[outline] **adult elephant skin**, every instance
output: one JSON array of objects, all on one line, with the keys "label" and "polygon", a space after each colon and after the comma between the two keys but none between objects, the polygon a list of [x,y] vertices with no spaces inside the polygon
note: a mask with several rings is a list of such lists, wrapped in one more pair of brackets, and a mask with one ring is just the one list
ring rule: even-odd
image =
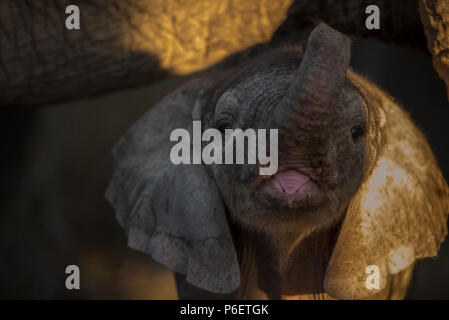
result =
[{"label": "adult elephant skin", "polygon": [[[405,45],[427,52],[422,20],[425,24],[429,49],[435,57],[435,66],[443,79],[448,80],[447,66],[448,12],[446,0],[412,0],[392,2],[388,0],[351,0],[347,1],[329,0],[232,1],[196,0],[187,1],[161,0],[34,0],[1,0],[0,5],[0,106],[29,106],[83,98],[149,83],[171,74],[186,74],[203,69],[216,63],[225,57],[262,43],[276,42],[284,38],[289,38],[310,25],[310,21],[320,20],[347,34],[377,37],[390,43]],[[365,7],[370,4],[378,5],[381,12],[381,29],[372,31],[365,28]],[[65,8],[71,4],[79,5],[81,15],[81,30],[66,30],[65,25]]]}]

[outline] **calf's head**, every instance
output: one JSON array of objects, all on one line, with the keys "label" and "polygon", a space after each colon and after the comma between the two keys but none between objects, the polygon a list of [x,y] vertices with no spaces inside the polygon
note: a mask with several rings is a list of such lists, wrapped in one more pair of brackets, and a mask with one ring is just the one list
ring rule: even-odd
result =
[{"label": "calf's head", "polygon": [[[206,73],[180,87],[144,115],[122,138],[115,148],[116,169],[106,195],[116,210],[118,220],[128,233],[129,245],[148,254],[174,271],[186,274],[186,280],[196,286],[216,293],[226,293],[237,289],[240,281],[239,267],[228,223],[231,218],[243,226],[271,232],[309,233],[342,220],[342,227],[327,269],[324,286],[329,294],[337,298],[359,298],[374,294],[385,288],[389,276],[407,268],[418,258],[435,256],[446,233],[446,221],[449,210],[449,191],[430,149],[422,135],[409,118],[391,98],[371,83],[349,70],[350,46],[348,38],[322,23],[315,28],[304,46],[279,49],[264,54],[236,68]],[[278,171],[270,175],[260,175],[262,164],[173,164],[169,158],[174,142],[170,142],[170,133],[179,127],[192,132],[193,121],[201,121],[203,131],[213,127],[225,133],[227,129],[278,129]],[[381,271],[380,289],[371,290],[365,286],[366,268],[375,264]]]},{"label": "calf's head", "polygon": [[204,128],[216,128],[225,134],[225,129],[277,129],[279,134],[278,140],[273,142],[277,150],[278,171],[268,175],[260,174],[260,164],[223,165],[216,164],[206,167],[217,183],[230,214],[244,225],[264,229],[269,232],[278,231],[309,231],[319,226],[328,225],[341,217],[350,199],[361,184],[365,172],[371,169],[375,151],[367,142],[367,136],[377,131],[376,122],[368,118],[376,116],[369,113],[363,100],[346,76],[349,64],[350,52],[349,39],[329,28],[322,26],[312,32],[305,48],[285,48],[262,55],[245,65],[231,70],[210,92],[198,113]]}]

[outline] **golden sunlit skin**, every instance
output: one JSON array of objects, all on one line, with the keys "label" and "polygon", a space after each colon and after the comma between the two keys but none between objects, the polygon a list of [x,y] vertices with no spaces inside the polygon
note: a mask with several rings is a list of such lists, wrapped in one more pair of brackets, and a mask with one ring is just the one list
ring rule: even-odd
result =
[{"label": "golden sunlit skin", "polygon": [[419,0],[421,21],[423,23],[427,38],[428,47],[433,56],[433,64],[439,75],[439,76],[445,81],[449,100],[449,28],[447,27],[449,24],[449,2],[444,0],[435,0],[429,1],[423,0]]},{"label": "golden sunlit skin", "polygon": [[[59,22],[67,19],[64,8],[73,2],[69,0],[37,0],[31,1],[0,1],[0,17],[2,31],[0,35],[1,48],[0,87],[0,105],[27,105],[68,99],[145,84],[172,74],[186,74],[204,69],[219,61],[227,56],[256,44],[268,41],[285,18],[292,0],[266,1],[232,1],[198,0],[184,1],[150,0],[107,0],[84,1],[81,6],[81,29],[76,32],[62,31]],[[33,98],[26,94],[30,83],[34,88]],[[15,51],[20,50],[20,57]]]},{"label": "golden sunlit skin", "polygon": [[[449,211],[449,190],[431,150],[424,136],[412,122],[409,116],[386,94],[356,74],[350,72],[349,77],[356,84],[365,100],[372,102],[372,108],[378,108],[381,145],[377,152],[377,158],[373,170],[351,202],[327,272],[327,281],[326,288],[335,295],[350,298],[372,294],[358,279],[365,277],[363,265],[377,265],[381,270],[381,290],[386,287],[389,280],[388,275],[395,275],[413,265],[415,259],[437,256],[439,245],[447,235],[446,224]],[[337,273],[339,280],[330,281]],[[358,260],[351,259],[357,253]]]}]

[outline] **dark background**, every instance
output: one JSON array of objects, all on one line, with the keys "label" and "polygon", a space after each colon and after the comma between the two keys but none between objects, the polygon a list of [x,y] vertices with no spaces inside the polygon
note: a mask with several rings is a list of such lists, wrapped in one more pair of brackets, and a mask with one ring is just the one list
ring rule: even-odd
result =
[{"label": "dark background", "polygon": [[[104,193],[112,172],[111,148],[125,130],[163,95],[187,78],[175,77],[153,85],[89,100],[48,107],[20,108],[0,108],[0,178],[0,298],[136,298],[155,299],[176,298],[172,274],[149,257],[126,248],[126,236],[115,220],[114,213],[104,198]],[[399,101],[411,114],[414,120],[427,136],[447,180],[449,180],[449,106],[443,81],[439,79],[433,68],[430,56],[402,48],[389,46],[375,40],[355,40],[353,50],[352,67],[378,84]],[[449,298],[449,244],[447,240],[440,249],[439,258],[419,261],[408,297],[414,299]],[[65,287],[65,267],[70,264],[79,265],[81,273],[81,290],[68,291]]]}]

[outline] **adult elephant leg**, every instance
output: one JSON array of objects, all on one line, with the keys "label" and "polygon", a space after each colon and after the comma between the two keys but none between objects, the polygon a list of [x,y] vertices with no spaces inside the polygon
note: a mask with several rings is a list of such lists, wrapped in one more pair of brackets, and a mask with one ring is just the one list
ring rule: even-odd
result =
[{"label": "adult elephant leg", "polygon": [[427,37],[427,41],[428,47],[433,56],[433,63],[435,68],[440,76],[445,82],[448,89],[447,93],[449,99],[449,2],[446,0],[420,0],[420,7],[421,17]]}]

